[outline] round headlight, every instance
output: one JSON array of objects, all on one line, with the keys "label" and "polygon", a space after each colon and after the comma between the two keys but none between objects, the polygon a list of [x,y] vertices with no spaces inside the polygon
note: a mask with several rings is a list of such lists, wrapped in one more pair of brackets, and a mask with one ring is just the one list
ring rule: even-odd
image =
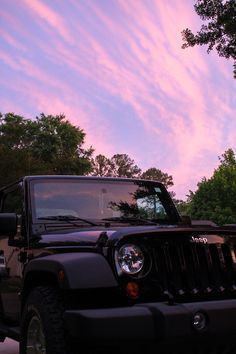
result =
[{"label": "round headlight", "polygon": [[117,260],[119,267],[124,273],[132,275],[135,274],[139,273],[142,269],[144,265],[144,257],[143,253],[139,247],[135,245],[131,244],[126,244],[121,247],[118,251],[117,256]]}]

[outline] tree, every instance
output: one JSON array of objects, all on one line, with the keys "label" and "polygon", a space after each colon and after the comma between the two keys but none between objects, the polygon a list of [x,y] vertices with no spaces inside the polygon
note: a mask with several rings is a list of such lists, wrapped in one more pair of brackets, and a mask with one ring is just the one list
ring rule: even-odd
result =
[{"label": "tree", "polygon": [[215,222],[219,224],[232,223],[236,223],[236,197],[235,199],[236,191],[236,162],[235,155],[232,149],[229,149],[219,158],[220,164],[214,172],[212,177],[208,179],[204,178],[197,184],[198,188],[195,193],[191,192],[190,205],[190,214],[193,219],[207,219]]},{"label": "tree", "polygon": [[54,173],[61,174],[84,174],[90,172],[91,166],[90,158],[93,152],[91,146],[88,150],[81,148],[84,142],[85,134],[83,130],[71,124],[65,117],[65,115],[58,115],[54,116],[50,115],[46,116],[42,113],[40,117],[36,117],[34,128],[35,133],[31,148],[33,155],[45,162],[51,163],[53,167]]},{"label": "tree", "polygon": [[183,43],[182,48],[192,47],[196,45],[208,45],[208,53],[215,48],[219,55],[228,59],[230,58],[234,60],[234,77],[236,78],[236,0],[198,0],[194,6],[196,12],[202,20],[207,22],[207,24],[203,24],[199,32],[195,36],[189,28],[182,31]]},{"label": "tree", "polygon": [[0,168],[1,172],[0,181],[1,186],[16,179],[24,175],[35,174],[87,174],[91,169],[91,164],[90,160],[93,150],[92,148],[84,149],[83,146],[85,135],[82,129],[73,125],[67,121],[64,115],[48,116],[42,114],[34,120],[27,119],[13,113],[8,113],[4,115],[0,114]]},{"label": "tree", "polygon": [[100,154],[96,156],[95,159],[92,159],[92,175],[95,176],[104,176],[109,177],[113,175],[114,166],[109,158],[108,158],[103,155]]},{"label": "tree", "polygon": [[175,204],[180,215],[182,216],[186,216],[190,215],[190,213],[189,209],[190,205],[188,201],[189,200],[185,201],[180,199],[177,199],[173,198]]},{"label": "tree", "polygon": [[25,150],[15,150],[9,149],[1,145],[0,146],[0,187],[7,184],[12,182],[25,175],[46,174],[54,174],[50,166],[35,158],[31,155]]},{"label": "tree", "polygon": [[[138,177],[149,180],[155,180],[160,182],[164,184],[167,189],[174,185],[173,178],[171,175],[169,175],[154,167],[150,168],[142,173],[141,169],[137,166],[133,160],[126,154],[116,154],[110,159],[100,154],[95,157],[95,159],[92,159],[92,175],[95,176],[118,177],[126,177],[133,178]],[[170,194],[173,199],[175,196],[175,192],[171,191]],[[183,201],[175,200],[176,204],[184,203]]]},{"label": "tree", "polygon": [[111,159],[111,163],[114,168],[112,174],[112,176],[117,177],[126,177],[130,178],[139,177],[141,173],[141,170],[135,163],[127,154],[115,154]]},{"label": "tree", "polygon": [[117,177],[123,177],[132,178],[139,177],[141,173],[141,170],[130,157],[126,154],[117,154],[113,155],[110,159],[100,154],[95,157],[95,159],[92,159],[92,175],[96,176]]},{"label": "tree", "polygon": [[174,185],[172,176],[167,174],[167,173],[162,172],[161,170],[154,167],[150,168],[141,174],[141,178],[151,180],[155,180],[160,182],[164,184],[167,189],[170,187],[172,187]]},{"label": "tree", "polygon": [[0,113],[0,145],[11,150],[22,150],[27,148],[31,145],[32,141],[32,129],[34,124],[33,121],[25,119],[25,118],[19,115],[15,115],[14,113],[8,113],[4,115]]}]

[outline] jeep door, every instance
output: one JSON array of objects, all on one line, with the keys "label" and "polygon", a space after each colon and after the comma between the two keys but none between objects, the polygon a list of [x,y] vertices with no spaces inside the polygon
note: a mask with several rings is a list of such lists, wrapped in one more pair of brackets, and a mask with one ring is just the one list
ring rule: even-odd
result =
[{"label": "jeep door", "polygon": [[[15,322],[19,319],[20,309],[20,300],[19,295],[21,290],[22,280],[22,264],[19,260],[19,256],[20,250],[18,246],[9,246],[9,237],[4,235],[0,235],[0,294],[3,316],[7,319]],[[1,195],[1,213],[18,213],[20,222],[24,208],[23,201],[23,192],[21,183],[13,186],[8,190],[4,191]],[[22,237],[22,229],[20,223],[18,226],[18,235],[15,237]]]}]

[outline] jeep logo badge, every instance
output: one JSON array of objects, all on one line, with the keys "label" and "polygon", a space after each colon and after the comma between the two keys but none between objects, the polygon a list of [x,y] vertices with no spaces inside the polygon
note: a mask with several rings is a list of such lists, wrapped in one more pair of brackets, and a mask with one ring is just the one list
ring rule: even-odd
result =
[{"label": "jeep logo badge", "polygon": [[205,237],[201,237],[197,236],[197,237],[192,236],[190,240],[191,243],[198,243],[207,244],[208,242],[207,238]]}]

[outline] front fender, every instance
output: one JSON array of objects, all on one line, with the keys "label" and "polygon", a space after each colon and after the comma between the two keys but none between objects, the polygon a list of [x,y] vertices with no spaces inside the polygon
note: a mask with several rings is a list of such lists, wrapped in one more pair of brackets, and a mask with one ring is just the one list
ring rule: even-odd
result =
[{"label": "front fender", "polygon": [[[101,254],[85,252],[86,253],[65,253],[46,256],[34,259],[29,262],[25,270],[25,279],[31,273],[49,273],[55,277],[55,275],[61,288],[77,289],[100,288],[111,287],[115,287],[118,285],[114,275],[110,266],[106,259]],[[60,271],[64,271],[64,278],[58,275]]]}]

